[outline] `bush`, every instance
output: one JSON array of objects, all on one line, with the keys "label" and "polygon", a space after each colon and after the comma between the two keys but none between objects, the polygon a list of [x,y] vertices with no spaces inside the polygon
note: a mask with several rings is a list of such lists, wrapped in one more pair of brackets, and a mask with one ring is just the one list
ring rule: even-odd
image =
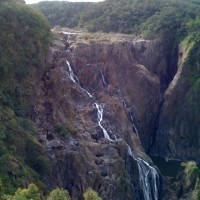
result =
[{"label": "bush", "polygon": [[40,194],[36,185],[32,184],[30,184],[28,188],[29,189],[18,189],[14,195],[7,199],[10,200],[41,200],[40,195]]},{"label": "bush", "polygon": [[54,126],[54,131],[60,135],[62,137],[66,138],[68,134],[67,128],[65,124],[58,124]]},{"label": "bush", "polygon": [[53,190],[47,198],[47,200],[70,200],[71,199],[67,190],[57,188]]},{"label": "bush", "polygon": [[68,123],[66,124],[56,124],[54,127],[54,131],[60,135],[61,137],[65,138],[69,135],[67,134],[74,134],[76,132],[72,126],[72,125]]},{"label": "bush", "polygon": [[84,195],[84,200],[102,200],[98,195],[98,193],[90,188],[88,188],[84,194],[83,197]]}]

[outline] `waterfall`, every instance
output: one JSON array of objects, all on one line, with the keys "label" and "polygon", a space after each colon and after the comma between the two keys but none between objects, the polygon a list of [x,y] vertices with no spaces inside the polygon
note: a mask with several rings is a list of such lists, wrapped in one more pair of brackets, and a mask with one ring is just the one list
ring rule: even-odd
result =
[{"label": "waterfall", "polygon": [[[103,106],[101,104],[95,103],[95,106],[97,109],[98,124],[101,129],[102,129],[104,136],[104,138],[108,139],[109,141],[113,141],[110,137],[109,135],[105,129],[102,125],[101,122],[102,124],[103,118]],[[85,92],[86,92],[89,97],[93,97],[87,90],[82,87],[81,88],[80,82],[77,76],[75,75],[69,62],[66,59],[66,63],[68,67],[70,78],[74,83],[78,84],[81,89]],[[102,71],[101,71],[103,83],[106,84],[105,79],[105,77],[103,75]],[[116,136],[115,137],[116,139]]]},{"label": "waterfall", "polygon": [[78,78],[74,73],[69,62],[66,60],[66,63],[68,67],[70,78],[73,82],[79,84],[80,86],[80,83]]},{"label": "waterfall", "polygon": [[110,137],[106,130],[105,129],[101,124],[101,123],[103,120],[103,109],[102,105],[95,103],[95,108],[96,106],[97,110],[98,124],[101,129],[102,129],[104,136],[104,138],[109,139],[107,140],[113,141]]},{"label": "waterfall", "polygon": [[104,74],[103,74],[102,70],[100,70],[101,74],[101,76],[104,87],[107,87],[107,85]]},{"label": "waterfall", "polygon": [[124,106],[125,109],[128,114],[129,117],[133,128],[133,130],[135,133],[138,138],[139,136],[139,132],[136,124],[135,117],[132,110],[131,109],[127,104],[123,98],[121,97],[119,97]]},{"label": "waterfall", "polygon": [[154,168],[151,166],[145,161],[140,158],[134,156],[129,145],[127,143],[128,149],[128,155],[132,157],[137,163],[139,172],[139,178],[140,186],[143,192],[144,199],[147,200],[158,200],[158,191],[159,175],[155,168]]},{"label": "waterfall", "polygon": [[90,98],[93,97],[87,90],[82,87],[81,88],[80,82],[77,76],[75,75],[69,62],[66,60],[66,63],[68,67],[70,78],[73,82],[79,85],[82,90],[86,93],[87,93],[87,94]]}]

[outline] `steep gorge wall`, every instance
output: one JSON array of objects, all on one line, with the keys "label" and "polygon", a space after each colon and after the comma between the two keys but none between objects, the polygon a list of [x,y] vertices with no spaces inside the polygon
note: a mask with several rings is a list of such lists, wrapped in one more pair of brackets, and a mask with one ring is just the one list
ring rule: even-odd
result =
[{"label": "steep gorge wall", "polygon": [[[152,151],[153,155],[160,155],[166,157],[170,159],[187,160],[194,160],[199,162],[199,141],[200,127],[199,118],[200,120],[198,101],[199,103],[199,96],[197,92],[194,88],[195,81],[194,83],[189,80],[192,68],[192,67],[188,65],[186,61],[191,58],[190,51],[186,45],[181,44],[179,48],[179,57],[178,70],[174,78],[164,94],[164,102],[162,110],[160,115],[158,127]],[[196,76],[198,75],[198,66],[195,70]]]}]

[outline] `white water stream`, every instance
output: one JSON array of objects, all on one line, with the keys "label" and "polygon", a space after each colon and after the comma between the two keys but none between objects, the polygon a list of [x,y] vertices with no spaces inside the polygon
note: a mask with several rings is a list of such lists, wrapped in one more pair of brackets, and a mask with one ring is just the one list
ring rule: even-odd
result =
[{"label": "white water stream", "polygon": [[100,70],[101,74],[101,76],[104,87],[107,87],[107,85],[104,74],[103,74],[102,70]]},{"label": "white water stream", "polygon": [[101,122],[102,124],[103,118],[103,106],[100,104],[95,103],[95,107],[97,108],[98,124],[101,129],[102,129],[104,136],[104,138],[108,139],[109,141],[113,141],[110,137],[106,130],[105,129],[102,125]]},{"label": "white water stream", "polygon": [[[95,106],[97,110],[98,124],[101,129],[102,129],[104,136],[104,138],[108,139],[109,141],[113,141],[110,137],[108,133],[102,125],[101,123],[103,122],[103,106],[101,104],[95,103]],[[88,91],[80,86],[80,83],[78,78],[74,73],[69,62],[66,59],[66,63],[68,67],[70,78],[74,83],[78,84],[83,91],[87,93],[89,97],[93,97]],[[105,79],[101,70],[102,79],[104,84],[106,85]]]},{"label": "white water stream", "polygon": [[125,100],[120,98],[120,99],[122,102],[124,106],[124,107],[128,114],[131,121],[132,127],[133,127],[133,131],[134,131],[137,137],[139,137],[139,132],[137,127],[136,124],[134,115],[130,107],[128,107],[125,101]]},{"label": "white water stream", "polygon": [[158,200],[158,191],[159,175],[155,168],[154,168],[151,166],[145,161],[140,158],[134,156],[129,145],[127,143],[128,149],[128,155],[132,157],[137,163],[139,172],[139,176],[140,186],[143,192],[144,199],[147,200]]},{"label": "white water stream", "polygon": [[82,90],[87,93],[87,94],[91,99],[93,97],[87,90],[82,87],[81,88],[80,82],[77,76],[75,75],[69,62],[66,60],[66,63],[68,67],[70,78],[74,83],[77,83]]}]

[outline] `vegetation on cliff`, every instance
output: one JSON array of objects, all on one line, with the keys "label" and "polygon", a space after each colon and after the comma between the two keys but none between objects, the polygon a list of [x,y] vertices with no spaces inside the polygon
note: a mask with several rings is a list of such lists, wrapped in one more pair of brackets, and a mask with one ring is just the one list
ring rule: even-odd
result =
[{"label": "vegetation on cliff", "polygon": [[200,171],[196,163],[191,161],[189,162],[182,163],[182,167],[183,169],[181,174],[179,174],[180,188],[179,192],[180,194],[178,195],[186,194],[186,192],[189,196],[188,197],[193,200],[199,200],[200,198]]},{"label": "vegetation on cliff", "polygon": [[27,114],[30,110],[31,104],[33,100],[33,95],[32,91],[33,81],[32,77],[39,69],[46,53],[51,37],[50,28],[49,24],[43,15],[23,4],[13,1],[1,1],[0,4],[0,166],[0,177],[4,190],[7,194],[12,193],[19,187],[31,182],[37,183],[41,188],[45,189],[46,186],[43,183],[45,178],[45,174],[48,174],[50,170],[50,163],[48,158],[45,153],[43,146],[39,143],[37,138],[34,123],[27,118]]},{"label": "vegetation on cliff", "polygon": [[[17,190],[13,195],[9,195],[5,194],[4,195],[2,183],[0,186],[0,199],[3,200],[71,200],[70,196],[68,191],[64,189],[57,188],[53,190],[47,195],[45,195],[41,194],[38,188],[35,184],[31,184],[28,186],[29,187],[24,189],[18,188]],[[90,188],[89,187],[83,195],[84,196],[84,200],[101,200],[101,198],[99,197],[97,192]]]}]

